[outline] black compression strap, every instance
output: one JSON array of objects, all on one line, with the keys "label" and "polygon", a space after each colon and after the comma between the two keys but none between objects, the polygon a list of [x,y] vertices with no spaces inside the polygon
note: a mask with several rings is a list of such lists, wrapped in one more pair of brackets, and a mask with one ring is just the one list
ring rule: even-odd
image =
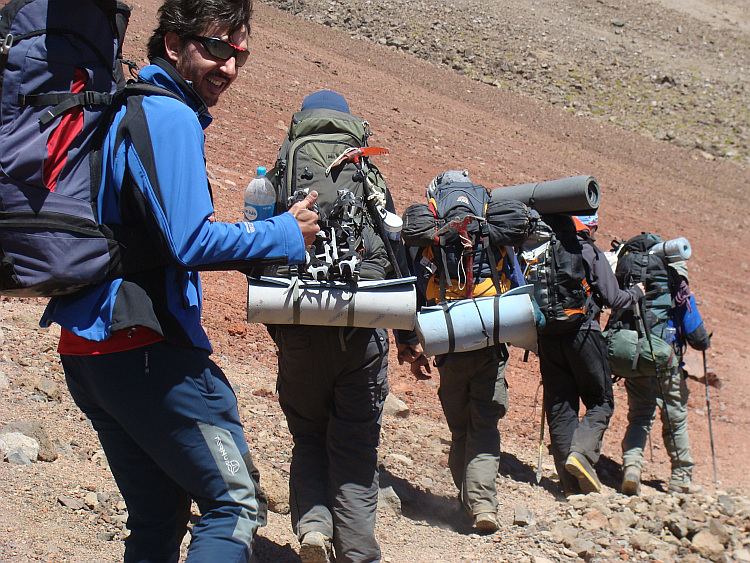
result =
[{"label": "black compression strap", "polygon": [[493,329],[493,342],[496,346],[500,344],[499,336],[500,324],[499,306],[500,298],[500,294],[495,294],[493,301],[493,315],[494,313],[493,322],[494,322]]},{"label": "black compression strap", "polygon": [[448,334],[449,342],[449,348],[448,353],[450,354],[455,351],[455,334],[453,325],[449,310],[449,306],[446,302],[442,302],[441,306],[443,310],[446,321],[446,325]]}]

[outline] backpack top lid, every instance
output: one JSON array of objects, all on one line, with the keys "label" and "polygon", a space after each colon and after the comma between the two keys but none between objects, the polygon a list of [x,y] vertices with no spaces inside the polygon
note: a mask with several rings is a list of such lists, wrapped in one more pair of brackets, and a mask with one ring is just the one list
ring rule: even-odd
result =
[{"label": "backpack top lid", "polygon": [[467,170],[460,171],[456,170],[449,170],[440,174],[433,178],[427,188],[426,193],[428,200],[435,197],[435,195],[439,187],[455,183],[470,183],[471,181]]},{"label": "backpack top lid", "polygon": [[301,108],[302,111],[314,109],[329,109],[339,111],[343,113],[350,113],[348,103],[344,97],[336,92],[328,90],[320,90],[307,96],[303,102]]}]

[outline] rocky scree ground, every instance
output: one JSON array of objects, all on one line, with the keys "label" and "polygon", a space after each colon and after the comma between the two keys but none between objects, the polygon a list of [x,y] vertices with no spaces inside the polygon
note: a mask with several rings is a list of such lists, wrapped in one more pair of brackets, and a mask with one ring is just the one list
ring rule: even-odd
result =
[{"label": "rocky scree ground", "polygon": [[[534,481],[539,439],[538,364],[513,349],[508,375],[511,387],[511,411],[501,422],[503,457],[498,479],[501,531],[490,536],[475,536],[455,504],[455,492],[447,467],[449,436],[436,396],[438,380],[416,383],[391,356],[391,399],[382,434],[382,503],[376,529],[387,562],[537,561],[748,561],[748,479],[747,360],[748,228],[747,169],[723,159],[710,160],[702,150],[656,142],[507,92],[412,57],[405,50],[357,39],[330,26],[316,25],[258,3],[251,47],[253,62],[214,111],[215,125],[207,130],[207,162],[219,219],[240,220],[243,189],[257,164],[271,164],[290,118],[306,94],[322,87],[345,92],[352,108],[372,122],[377,141],[393,151],[377,161],[393,189],[398,211],[424,198],[424,187],[435,174],[449,168],[470,168],[473,179],[491,187],[588,173],[598,178],[607,204],[601,209],[600,245],[641,228],[690,239],[697,259],[691,262],[691,280],[708,326],[716,333],[708,361],[725,382],[722,390],[711,389],[720,489],[712,487],[711,458],[700,366],[690,368],[690,425],[698,480],[706,486],[703,494],[690,498],[667,496],[663,491],[669,468],[655,424],[653,447],[644,474],[643,500],[619,496],[619,442],[624,426],[625,398],[620,384],[616,389],[616,409],[597,469],[605,485],[604,494],[563,502],[549,455],[543,452],[544,476],[539,486]],[[38,329],[43,300],[0,298],[0,425],[7,451],[0,466],[0,562],[96,562],[121,560],[126,512],[94,432],[68,396],[55,350],[58,329]],[[259,463],[272,506],[268,524],[259,534],[258,561],[297,562],[297,542],[290,530],[286,492],[291,443],[275,394],[275,350],[262,327],[244,322],[244,277],[231,272],[204,274],[205,325],[216,350],[214,357],[233,383],[252,452]],[[158,0],[144,0],[134,7],[125,56],[143,62],[142,45],[152,29]],[[682,3],[695,9],[706,2]],[[683,12],[665,11],[665,19]],[[534,19],[533,10],[518,13]],[[540,11],[547,3],[530,5]]]},{"label": "rocky scree ground", "polygon": [[[386,562],[401,563],[470,561],[489,562],[615,561],[621,560],[698,563],[706,561],[721,563],[750,561],[750,503],[740,489],[695,495],[670,495],[644,485],[643,497],[628,497],[616,492],[619,475],[618,465],[604,458],[598,471],[606,486],[603,493],[562,498],[549,456],[545,456],[543,481],[536,485],[534,451],[526,419],[503,421],[504,449],[497,485],[499,491],[501,531],[489,536],[478,536],[457,504],[447,468],[448,434],[444,424],[435,416],[413,414],[405,403],[390,394],[384,417],[383,442],[380,450],[381,484],[377,529]],[[61,368],[54,351],[60,329],[39,329],[37,323],[44,302],[3,298],[0,310],[0,369],[1,415],[15,420],[0,420],[0,453],[5,461],[0,466],[4,486],[0,522],[0,562],[100,562],[121,560],[122,540],[127,537],[127,510],[107,469],[107,461],[91,428],[67,395]],[[271,370],[257,369],[250,377],[246,367],[224,356],[220,362],[233,379],[247,435],[260,448],[255,454],[271,509],[269,525],[259,533],[256,562],[297,562],[296,543],[288,528],[289,499],[286,485],[292,446],[273,390],[274,376]],[[25,514],[20,528],[13,509]],[[534,397],[517,397],[518,402],[534,401]],[[184,557],[190,536],[182,543]]]},{"label": "rocky scree ground", "polygon": [[527,1],[521,0],[498,0],[458,2],[451,0],[373,2],[369,0],[269,0],[271,4],[312,21],[348,31],[352,36],[392,47],[487,84],[505,88],[563,108],[567,110],[684,147],[697,148],[706,159],[723,158],[750,165],[750,28],[739,14],[750,9],[750,2],[743,0],[726,7],[702,21],[692,16],[699,3],[608,0]]}]

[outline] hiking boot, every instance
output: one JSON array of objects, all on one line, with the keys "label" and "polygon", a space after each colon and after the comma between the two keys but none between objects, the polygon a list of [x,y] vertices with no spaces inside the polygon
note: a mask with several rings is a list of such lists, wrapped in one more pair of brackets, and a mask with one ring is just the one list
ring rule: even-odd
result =
[{"label": "hiking boot", "polygon": [[474,525],[478,532],[482,534],[490,534],[496,532],[499,528],[499,524],[497,520],[496,514],[488,512],[486,513],[480,513],[475,516]]},{"label": "hiking boot", "polygon": [[696,494],[702,492],[702,486],[694,483],[691,481],[685,481],[683,482],[670,482],[668,486],[668,492],[672,493],[691,494]]},{"label": "hiking boot", "polygon": [[624,468],[622,486],[622,494],[633,496],[639,496],[641,483],[640,478],[641,476],[641,472],[637,467],[629,466]]},{"label": "hiking boot", "polygon": [[331,539],[320,532],[314,531],[305,533],[300,542],[300,546],[299,555],[302,563],[331,563],[332,559],[332,543]]},{"label": "hiking boot", "polygon": [[576,452],[571,452],[567,458],[565,465],[567,471],[577,478],[580,488],[583,493],[600,492],[602,486],[594,469],[583,454]]}]

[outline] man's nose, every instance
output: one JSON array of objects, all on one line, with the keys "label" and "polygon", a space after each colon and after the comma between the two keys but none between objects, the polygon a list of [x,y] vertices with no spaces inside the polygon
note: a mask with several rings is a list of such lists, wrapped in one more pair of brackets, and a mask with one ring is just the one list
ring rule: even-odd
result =
[{"label": "man's nose", "polygon": [[232,79],[236,78],[239,68],[236,64],[235,56],[231,56],[226,60],[222,63],[221,69],[224,73]]}]

